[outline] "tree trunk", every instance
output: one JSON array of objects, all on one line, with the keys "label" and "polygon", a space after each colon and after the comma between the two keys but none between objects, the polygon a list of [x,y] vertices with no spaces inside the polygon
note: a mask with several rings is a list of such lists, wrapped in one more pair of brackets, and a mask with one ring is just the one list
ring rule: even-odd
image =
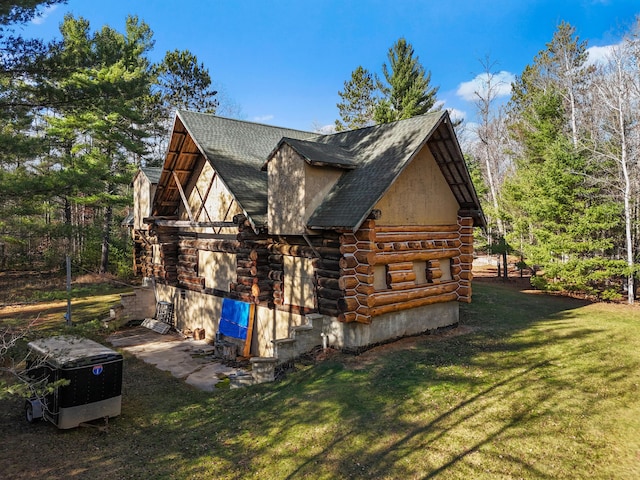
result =
[{"label": "tree trunk", "polygon": [[106,207],[105,212],[103,226],[102,238],[101,253],[101,259],[99,271],[100,274],[104,274],[108,272],[109,256],[110,235],[110,231],[113,212],[110,205]]}]

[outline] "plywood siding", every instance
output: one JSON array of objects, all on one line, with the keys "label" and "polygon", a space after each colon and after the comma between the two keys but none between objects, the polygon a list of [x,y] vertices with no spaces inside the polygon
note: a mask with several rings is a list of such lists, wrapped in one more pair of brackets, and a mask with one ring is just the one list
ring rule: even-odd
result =
[{"label": "plywood siding", "polygon": [[449,186],[436,163],[429,149],[425,146],[407,167],[375,207],[382,213],[377,223],[388,225],[445,225],[456,223],[459,206]]}]

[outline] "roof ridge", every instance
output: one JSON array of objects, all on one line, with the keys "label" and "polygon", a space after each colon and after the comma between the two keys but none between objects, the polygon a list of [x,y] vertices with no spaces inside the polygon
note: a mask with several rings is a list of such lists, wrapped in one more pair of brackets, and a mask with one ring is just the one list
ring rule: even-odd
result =
[{"label": "roof ridge", "polygon": [[281,126],[273,125],[268,124],[259,122],[244,120],[222,116],[214,113],[208,113],[182,109],[178,109],[177,112],[179,115],[184,113],[212,117],[226,121],[240,123],[248,125],[259,126],[280,130],[285,130],[294,131],[311,135],[318,135],[317,133],[299,129]]},{"label": "roof ridge", "polygon": [[376,124],[359,128],[326,134],[319,134],[319,136],[324,137],[333,137],[355,132],[361,132],[368,129],[383,128],[389,128],[394,125],[398,123],[417,119],[423,117],[439,115],[442,115],[449,112],[446,109],[442,110],[430,111],[420,115],[418,115],[404,119],[400,119],[393,122],[383,123]]}]

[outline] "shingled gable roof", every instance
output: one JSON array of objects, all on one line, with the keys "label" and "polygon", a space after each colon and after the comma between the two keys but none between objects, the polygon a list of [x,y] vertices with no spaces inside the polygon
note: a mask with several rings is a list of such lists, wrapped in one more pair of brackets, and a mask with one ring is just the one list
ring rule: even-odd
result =
[{"label": "shingled gable roof", "polygon": [[[338,167],[346,171],[308,220],[308,228],[356,230],[393,183],[424,145],[428,145],[462,210],[467,210],[479,226],[485,226],[484,217],[447,113],[435,112],[405,120],[331,135],[323,135],[224,118],[209,114],[179,111],[176,118],[176,126],[180,122],[199,150],[208,160],[255,227],[265,226],[267,219],[267,179],[266,164],[283,144],[289,145],[311,164]],[[158,192],[163,190],[163,178],[166,184],[171,175],[162,175]]]},{"label": "shingled gable roof", "polygon": [[346,169],[354,169],[357,165],[353,158],[353,153],[341,147],[316,141],[302,140],[293,139],[284,137],[279,143],[269,156],[262,169],[266,170],[267,163],[282,146],[284,144],[288,145],[304,158],[307,163],[317,166],[331,166]]},{"label": "shingled gable roof", "polygon": [[230,119],[212,115],[181,110],[176,114],[201,152],[208,160],[254,226],[265,226],[267,219],[267,172],[260,170],[272,148],[284,137],[298,139],[316,137],[313,133]]},{"label": "shingled gable roof", "polygon": [[[349,166],[350,170],[344,173],[322,203],[316,209],[307,222],[308,227],[314,229],[338,229],[355,231],[367,217],[372,209],[425,144],[429,144],[429,148],[451,188],[462,210],[467,210],[479,226],[485,226],[484,216],[458,144],[447,111],[431,113],[392,123],[329,135],[324,135],[303,141],[290,141],[283,139],[279,145],[288,144],[304,157],[308,163],[322,165]],[[276,154],[277,149],[270,155],[269,160]]]},{"label": "shingled gable roof", "polygon": [[150,183],[155,184],[159,182],[162,171],[162,167],[141,167],[140,170],[148,179]]}]

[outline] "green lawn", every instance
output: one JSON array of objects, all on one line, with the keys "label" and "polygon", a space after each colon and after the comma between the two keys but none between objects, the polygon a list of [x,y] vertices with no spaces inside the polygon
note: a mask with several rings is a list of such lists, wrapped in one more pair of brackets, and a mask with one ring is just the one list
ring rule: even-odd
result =
[{"label": "green lawn", "polygon": [[465,335],[424,336],[400,349],[389,348],[357,357],[338,355],[312,367],[302,367],[279,382],[242,389],[203,393],[139,361],[126,356],[122,416],[112,420],[108,434],[85,428],[61,432],[50,424],[28,425],[22,420],[19,400],[0,400],[0,470],[5,478],[95,478],[320,479],[365,478],[388,479],[434,478],[453,479],[546,478],[551,479],[640,478],[640,309],[623,305],[591,304],[567,298],[522,293],[506,286],[475,283],[473,304],[462,306],[461,321]]}]

